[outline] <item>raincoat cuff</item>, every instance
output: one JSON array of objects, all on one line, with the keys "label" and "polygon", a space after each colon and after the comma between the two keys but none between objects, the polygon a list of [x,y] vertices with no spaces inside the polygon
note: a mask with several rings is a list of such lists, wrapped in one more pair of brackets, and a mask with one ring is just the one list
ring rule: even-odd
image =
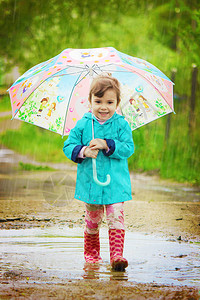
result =
[{"label": "raincoat cuff", "polygon": [[105,148],[103,151],[102,151],[105,156],[109,156],[113,154],[115,150],[115,143],[113,139],[103,139],[106,140],[107,146],[108,144],[109,151],[106,152]]},{"label": "raincoat cuff", "polygon": [[76,163],[83,163],[81,162],[85,159],[78,157],[79,153],[84,146],[82,145],[78,145],[76,146],[75,147],[72,152],[71,159],[73,161]]},{"label": "raincoat cuff", "polygon": [[86,158],[83,153],[84,153],[85,148],[87,148],[87,146],[83,146],[83,147],[80,151],[78,155],[78,158],[84,158],[85,159]]}]

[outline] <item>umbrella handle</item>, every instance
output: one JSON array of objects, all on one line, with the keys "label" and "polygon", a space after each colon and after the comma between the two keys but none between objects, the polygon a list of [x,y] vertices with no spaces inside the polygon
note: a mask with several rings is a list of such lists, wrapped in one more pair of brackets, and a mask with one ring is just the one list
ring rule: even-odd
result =
[{"label": "umbrella handle", "polygon": [[106,186],[110,184],[110,182],[111,178],[109,174],[107,174],[107,178],[106,182],[100,182],[97,177],[96,164],[96,159],[92,158],[93,170],[93,178],[96,184],[100,185],[101,186]]}]

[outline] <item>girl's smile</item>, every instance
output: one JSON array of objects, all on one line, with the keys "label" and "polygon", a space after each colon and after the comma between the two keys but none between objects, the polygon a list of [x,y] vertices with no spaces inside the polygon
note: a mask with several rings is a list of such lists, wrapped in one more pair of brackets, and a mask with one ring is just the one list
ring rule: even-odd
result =
[{"label": "girl's smile", "polygon": [[101,120],[105,121],[106,120],[112,117],[116,110],[117,106],[117,96],[115,90],[110,88],[103,93],[105,94],[101,97],[96,96],[92,94],[92,110],[94,115]]}]

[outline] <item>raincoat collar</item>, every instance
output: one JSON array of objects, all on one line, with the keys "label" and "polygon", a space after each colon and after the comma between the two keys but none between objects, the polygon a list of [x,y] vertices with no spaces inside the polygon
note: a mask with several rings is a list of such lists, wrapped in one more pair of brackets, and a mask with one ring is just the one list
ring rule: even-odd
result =
[{"label": "raincoat collar", "polygon": [[[119,118],[123,118],[124,120],[124,116],[122,116],[118,114],[115,112],[112,117],[107,120],[106,120],[104,124],[106,124],[112,122],[112,121],[117,119]],[[96,122],[98,122],[98,121],[94,115],[93,116],[91,112],[87,112],[89,113],[85,113],[84,116],[85,118],[92,119]]]}]

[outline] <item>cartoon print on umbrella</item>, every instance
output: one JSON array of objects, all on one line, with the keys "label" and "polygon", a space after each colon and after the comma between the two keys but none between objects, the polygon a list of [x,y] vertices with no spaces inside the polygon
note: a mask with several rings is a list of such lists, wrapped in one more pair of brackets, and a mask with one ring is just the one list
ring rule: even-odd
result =
[{"label": "cartoon print on umbrella", "polygon": [[39,108],[37,116],[40,117],[42,112],[45,107],[46,109],[49,99],[49,97],[47,97],[43,98],[40,102],[41,102],[41,104]]},{"label": "cartoon print on umbrella", "polygon": [[54,102],[50,104],[48,108],[48,112],[45,118],[46,119],[48,120],[51,116],[53,111],[57,110],[56,109],[56,103]]}]

